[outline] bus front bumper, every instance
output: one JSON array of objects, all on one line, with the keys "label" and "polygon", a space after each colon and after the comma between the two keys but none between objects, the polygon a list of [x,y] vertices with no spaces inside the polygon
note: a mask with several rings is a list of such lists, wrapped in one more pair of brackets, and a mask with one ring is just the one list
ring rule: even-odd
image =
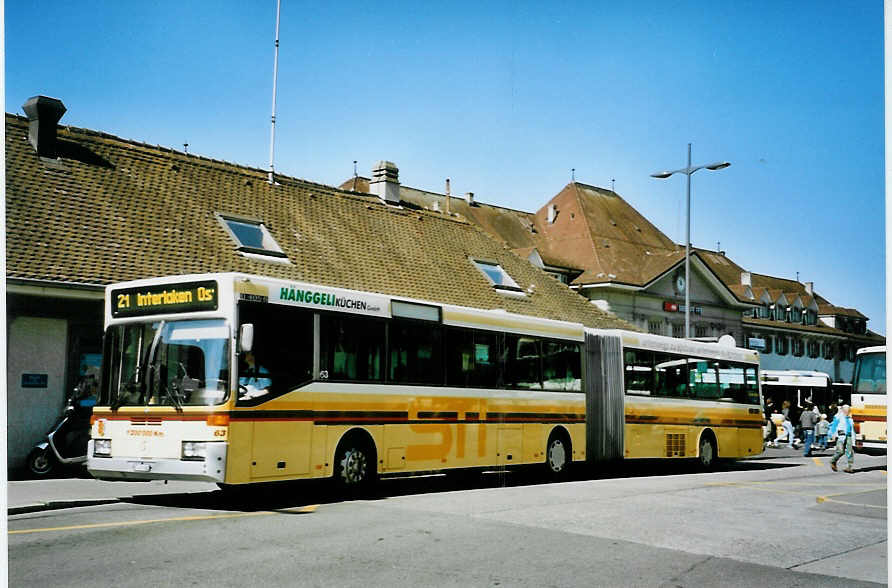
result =
[{"label": "bus front bumper", "polygon": [[227,449],[227,443],[207,443],[206,457],[203,461],[165,458],[113,457],[93,457],[93,440],[89,440],[88,447],[87,471],[95,478],[102,480],[129,480],[133,481],[154,480],[183,480],[222,483],[225,476]]}]

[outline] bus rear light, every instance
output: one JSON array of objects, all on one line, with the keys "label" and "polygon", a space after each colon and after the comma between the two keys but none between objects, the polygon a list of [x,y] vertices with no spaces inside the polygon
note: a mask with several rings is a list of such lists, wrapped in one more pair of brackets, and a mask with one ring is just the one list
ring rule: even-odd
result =
[{"label": "bus rear light", "polygon": [[93,439],[93,457],[111,457],[111,439]]},{"label": "bus rear light", "polygon": [[228,414],[212,414],[207,416],[206,422],[208,426],[228,426],[230,419]]}]

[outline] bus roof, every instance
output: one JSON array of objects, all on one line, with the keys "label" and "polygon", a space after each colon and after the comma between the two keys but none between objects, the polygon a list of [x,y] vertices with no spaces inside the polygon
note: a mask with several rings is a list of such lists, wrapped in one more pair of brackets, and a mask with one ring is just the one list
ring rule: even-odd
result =
[{"label": "bus roof", "polygon": [[673,353],[687,354],[694,356],[714,358],[753,363],[759,363],[759,353],[753,350],[729,346],[719,343],[701,342],[659,335],[620,330],[585,329],[587,333],[596,334],[612,334],[620,337],[624,347],[628,347]]},{"label": "bus roof", "polygon": [[881,353],[886,353],[886,346],[874,346],[872,347],[868,347],[859,349],[856,351],[856,355],[868,354]]}]

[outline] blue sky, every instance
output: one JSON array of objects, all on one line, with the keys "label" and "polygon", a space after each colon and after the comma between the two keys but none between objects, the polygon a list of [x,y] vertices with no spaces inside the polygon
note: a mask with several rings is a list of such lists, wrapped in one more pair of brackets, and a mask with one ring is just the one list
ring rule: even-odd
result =
[{"label": "blue sky", "polygon": [[[704,248],[722,247],[735,262],[752,271],[814,282],[817,291],[838,305],[857,307],[871,318],[870,328],[885,333],[884,270],[883,7],[880,1],[849,2],[433,3],[314,3],[283,0],[276,147],[278,171],[334,186],[350,176],[354,159],[365,176],[379,158],[397,162],[403,184],[441,191],[448,176],[456,194],[472,190],[481,201],[535,211],[569,181],[572,167],[579,181],[607,187],[615,177],[616,191],[677,242],[684,241],[684,177],[651,180],[651,171],[684,167],[687,143],[692,141],[694,164],[728,159],[733,166],[720,172],[701,171],[693,177],[692,242]],[[6,111],[19,113],[26,98],[41,93],[62,99],[69,110],[61,122],[176,148],[188,141],[190,152],[263,168],[267,167],[275,2],[19,2],[6,3]]]}]

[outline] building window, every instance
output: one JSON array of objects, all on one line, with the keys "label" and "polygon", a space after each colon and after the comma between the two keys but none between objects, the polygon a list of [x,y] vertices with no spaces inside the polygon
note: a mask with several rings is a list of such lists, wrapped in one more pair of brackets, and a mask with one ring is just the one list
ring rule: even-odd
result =
[{"label": "building window", "polygon": [[836,347],[837,357],[838,361],[843,361],[846,359],[847,349],[846,350],[847,345],[843,342],[839,342]]},{"label": "building window", "polygon": [[823,344],[823,358],[826,360],[832,360],[834,357],[834,349],[833,345],[834,345],[832,341],[824,341]]},{"label": "building window", "polygon": [[484,275],[494,288],[499,289],[522,292],[522,289],[516,283],[499,264],[476,260],[471,260],[476,268]]},{"label": "building window", "polygon": [[685,328],[683,323],[672,323],[672,337],[679,338],[684,338],[685,334]]},{"label": "building window", "polygon": [[653,334],[660,335],[664,335],[663,325],[663,321],[659,319],[654,320],[650,320],[648,323],[648,333]]},{"label": "building window", "polygon": [[793,337],[792,344],[792,352],[794,356],[799,357],[803,356],[804,352],[804,345],[803,340],[799,337]]},{"label": "building window", "polygon": [[807,349],[808,357],[813,358],[817,358],[820,354],[820,344],[818,341],[810,339],[807,343]]},{"label": "building window", "polygon": [[280,258],[287,258],[263,222],[259,221],[235,218],[222,215],[217,216],[231,237],[238,245],[238,251],[248,253]]},{"label": "building window", "polygon": [[707,337],[708,329],[707,325],[695,325],[695,337],[701,338],[703,337]]},{"label": "building window", "polygon": [[773,336],[769,335],[765,335],[764,338],[765,343],[765,347],[763,351],[764,354],[768,354],[772,353]]},{"label": "building window", "polygon": [[789,350],[789,339],[785,336],[779,335],[776,339],[776,354],[782,356],[787,354]]},{"label": "building window", "polygon": [[847,359],[850,363],[855,361],[856,353],[856,347],[854,344],[850,344],[849,346],[848,344],[847,355]]}]

